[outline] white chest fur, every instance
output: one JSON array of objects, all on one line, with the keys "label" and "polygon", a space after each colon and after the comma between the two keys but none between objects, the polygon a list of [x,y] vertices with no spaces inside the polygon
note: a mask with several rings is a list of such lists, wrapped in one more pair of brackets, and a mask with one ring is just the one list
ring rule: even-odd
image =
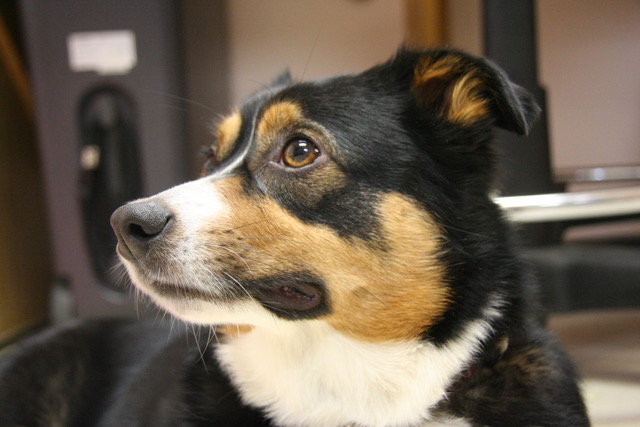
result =
[{"label": "white chest fur", "polygon": [[417,426],[430,419],[430,411],[444,396],[452,380],[469,362],[490,329],[486,321],[477,321],[469,324],[464,334],[441,348],[427,342],[387,343],[366,343],[346,337],[320,321],[304,321],[280,324],[274,329],[256,328],[220,346],[217,352],[218,359],[231,376],[246,403],[263,408],[276,423],[285,426],[340,426],[344,425],[377,426]]}]

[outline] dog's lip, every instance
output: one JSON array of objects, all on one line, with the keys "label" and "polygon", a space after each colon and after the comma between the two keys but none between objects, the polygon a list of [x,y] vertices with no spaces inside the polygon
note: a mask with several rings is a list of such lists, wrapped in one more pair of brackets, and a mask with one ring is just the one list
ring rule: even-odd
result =
[{"label": "dog's lip", "polygon": [[130,260],[134,260],[135,258],[126,243],[119,236],[118,239],[116,247],[116,251],[119,255],[125,259]]},{"label": "dog's lip", "polygon": [[[252,296],[264,305],[273,309],[283,310],[304,311],[311,310],[322,303],[323,295],[320,284],[306,280],[277,278],[279,279],[265,279],[253,284],[247,284],[245,288]],[[191,299],[214,300],[222,298],[204,290],[188,286],[180,286],[166,281],[152,280],[149,284],[154,293],[162,297],[174,299]]]},{"label": "dog's lip", "polygon": [[213,295],[202,290],[185,286],[179,286],[173,283],[155,280],[150,282],[150,286],[154,293],[162,297],[177,299],[193,298],[197,299],[210,300],[214,299]]},{"label": "dog's lip", "polygon": [[310,310],[318,306],[322,301],[322,292],[320,286],[312,282],[291,280],[281,284],[258,288],[255,293],[257,299],[261,301],[264,305],[277,309],[300,311],[305,311]]}]

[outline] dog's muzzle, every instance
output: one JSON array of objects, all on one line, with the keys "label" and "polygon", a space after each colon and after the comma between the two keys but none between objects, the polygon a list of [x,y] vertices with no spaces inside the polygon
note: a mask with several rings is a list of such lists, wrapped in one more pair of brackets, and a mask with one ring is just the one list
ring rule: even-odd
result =
[{"label": "dog's muzzle", "polygon": [[[117,209],[111,216],[111,224],[118,239],[117,252],[138,279],[138,285],[165,300],[181,300],[187,298],[228,302],[236,300],[254,299],[263,304],[266,309],[281,317],[296,319],[320,315],[328,310],[323,280],[305,269],[297,268],[277,274],[270,274],[257,278],[248,266],[251,260],[243,257],[243,246],[228,250],[240,260],[231,259],[228,263],[222,262],[210,253],[200,253],[189,245],[177,247],[184,239],[180,237],[184,230],[184,210],[180,217],[158,198],[154,197],[129,203]],[[186,259],[181,259],[174,252],[183,254],[186,247],[189,255]],[[227,247],[222,241],[216,248],[224,253]],[[237,269],[238,265],[247,267],[246,272]],[[246,251],[254,252],[247,246]]]},{"label": "dog's muzzle", "polygon": [[159,203],[154,201],[140,201],[129,203],[117,209],[111,216],[111,225],[117,237],[118,243],[118,253],[126,259],[132,261],[144,257],[147,253],[152,242],[160,240],[170,227],[173,216],[171,212]]}]

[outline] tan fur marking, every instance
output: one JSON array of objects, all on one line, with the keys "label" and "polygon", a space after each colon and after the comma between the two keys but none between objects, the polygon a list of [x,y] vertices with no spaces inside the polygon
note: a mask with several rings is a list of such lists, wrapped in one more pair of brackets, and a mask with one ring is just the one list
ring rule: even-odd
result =
[{"label": "tan fur marking", "polygon": [[268,139],[272,138],[284,129],[285,129],[293,125],[303,117],[301,109],[299,106],[291,102],[284,101],[272,105],[266,109],[261,118],[257,131],[258,138],[263,139]]},{"label": "tan fur marking", "polygon": [[462,59],[451,55],[435,61],[429,57],[422,59],[414,69],[414,77],[413,88],[425,104],[439,103],[443,114],[451,122],[467,126],[486,116],[489,112],[487,102],[482,96],[481,92],[483,84],[482,80],[474,70],[466,70]]},{"label": "tan fur marking", "polygon": [[481,97],[480,93],[483,82],[472,73],[468,73],[460,78],[454,85],[451,98],[451,104],[448,113],[448,117],[450,121],[464,125],[469,125],[487,116],[488,112],[487,105],[487,101]]},{"label": "tan fur marking", "polygon": [[224,325],[216,327],[216,333],[222,334],[225,337],[231,338],[235,338],[245,334],[252,331],[254,327],[247,325]]},{"label": "tan fur marking", "polygon": [[242,118],[239,110],[237,110],[223,119],[217,127],[216,138],[217,136],[216,159],[219,163],[228,156],[232,150],[233,146],[239,135],[242,124]]},{"label": "tan fur marking", "polygon": [[414,70],[414,84],[419,85],[435,78],[444,78],[448,79],[452,75],[460,74],[463,69],[464,65],[463,61],[458,57],[454,55],[449,55],[437,60],[431,57],[425,57],[420,60]]},{"label": "tan fur marking", "polygon": [[382,251],[347,245],[343,254],[337,254],[346,269],[351,268],[354,274],[349,283],[340,283],[332,287],[334,313],[328,321],[337,329],[359,338],[372,341],[390,341],[415,338],[424,332],[444,314],[450,301],[449,289],[444,278],[445,274],[437,259],[440,231],[433,221],[410,200],[397,194],[388,194],[380,205],[386,250]]},{"label": "tan fur marking", "polygon": [[224,247],[239,255],[227,255],[226,264],[217,266],[223,271],[230,271],[238,282],[290,272],[307,271],[323,278],[329,291],[331,311],[324,319],[336,329],[350,336],[371,342],[396,341],[416,339],[441,317],[449,306],[450,296],[444,272],[437,259],[440,231],[433,220],[411,200],[398,194],[389,194],[384,197],[378,208],[382,223],[381,241],[385,249],[377,248],[361,240],[341,238],[328,227],[307,224],[293,216],[270,199],[256,200],[243,195],[239,189],[240,179],[226,179],[219,188],[233,212],[224,222],[225,232],[219,219],[211,225],[213,237],[211,257],[221,256],[218,247]]}]

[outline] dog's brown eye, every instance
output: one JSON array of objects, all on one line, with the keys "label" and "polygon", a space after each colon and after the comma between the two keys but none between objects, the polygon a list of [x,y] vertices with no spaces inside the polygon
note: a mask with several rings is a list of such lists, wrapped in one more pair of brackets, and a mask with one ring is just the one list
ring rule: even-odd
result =
[{"label": "dog's brown eye", "polygon": [[320,149],[312,142],[303,138],[294,138],[286,144],[282,153],[282,163],[286,166],[294,168],[299,168],[313,163],[320,155]]}]

